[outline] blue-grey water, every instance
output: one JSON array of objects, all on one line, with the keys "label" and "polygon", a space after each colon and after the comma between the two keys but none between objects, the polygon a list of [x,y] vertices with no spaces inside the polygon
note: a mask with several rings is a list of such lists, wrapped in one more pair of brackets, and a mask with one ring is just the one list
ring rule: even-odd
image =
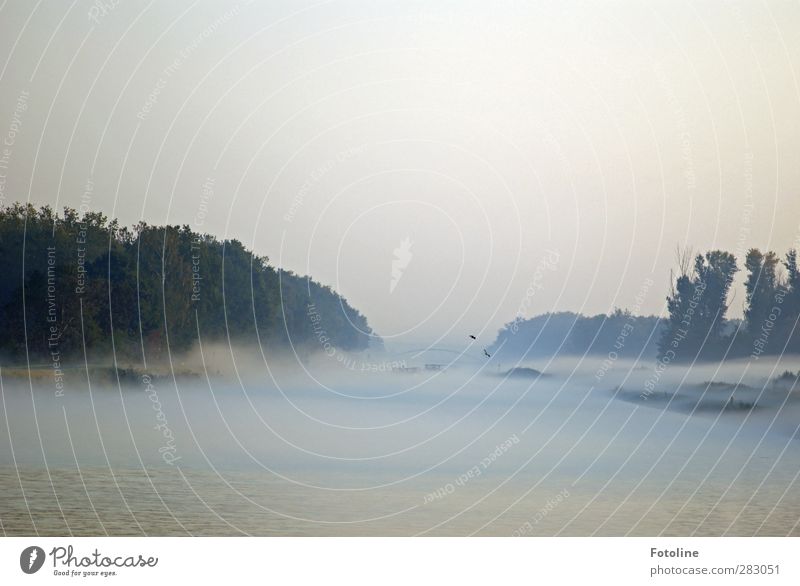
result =
[{"label": "blue-grey water", "polygon": [[[160,378],[119,385],[109,380],[87,382],[79,370],[70,374],[61,395],[46,372],[31,379],[4,370],[0,413],[0,528],[11,535],[800,535],[800,454],[797,430],[800,418],[795,391],[766,385],[768,379],[794,363],[695,367],[691,372],[675,365],[658,379],[657,392],[643,395],[645,382],[654,375],[651,363],[619,364],[597,376],[600,361],[577,358],[538,363],[552,376],[536,379],[505,377],[497,366],[455,366],[442,372],[382,373],[322,364],[303,370],[257,367],[193,378]],[[730,389],[700,384],[708,380],[747,383],[727,408]]]}]

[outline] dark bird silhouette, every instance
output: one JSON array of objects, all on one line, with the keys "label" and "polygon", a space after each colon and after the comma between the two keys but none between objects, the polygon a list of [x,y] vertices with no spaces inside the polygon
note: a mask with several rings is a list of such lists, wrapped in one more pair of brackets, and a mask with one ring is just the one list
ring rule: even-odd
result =
[{"label": "dark bird silhouette", "polygon": [[485,356],[490,358],[492,356],[485,350],[487,349],[483,349],[483,352]]},{"label": "dark bird silhouette", "polygon": [[469,335],[469,336],[472,340],[476,340],[476,336],[472,335]]}]

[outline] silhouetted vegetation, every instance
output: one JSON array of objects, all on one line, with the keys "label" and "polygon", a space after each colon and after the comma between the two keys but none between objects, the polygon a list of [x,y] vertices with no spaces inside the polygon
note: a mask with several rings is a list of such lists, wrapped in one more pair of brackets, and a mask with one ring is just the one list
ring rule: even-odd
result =
[{"label": "silhouetted vegetation", "polygon": [[731,283],[738,268],[734,256],[724,251],[712,251],[696,257],[690,267],[685,254],[680,257],[680,272],[667,299],[669,314],[668,326],[664,330],[659,347],[659,357],[666,361],[679,361],[750,357],[757,360],[761,356],[800,352],[800,333],[797,328],[798,316],[800,312],[800,279],[796,250],[789,251],[782,262],[774,252],[763,253],[755,248],[747,252],[744,264],[746,274],[745,283],[744,318],[741,322],[725,320]]},{"label": "silhouetted vegetation", "polygon": [[498,357],[515,358],[550,356],[557,354],[582,354],[612,355],[615,359],[621,357],[636,357],[641,353],[642,357],[649,359],[655,357],[662,324],[656,316],[636,316],[627,311],[617,309],[609,315],[601,314],[589,317],[571,312],[561,312],[542,314],[529,319],[519,318],[507,324],[500,331],[490,350],[499,353]]},{"label": "silhouetted vegetation", "polygon": [[9,360],[79,358],[106,357],[114,352],[118,357],[164,359],[171,353],[189,349],[198,341],[260,342],[265,348],[286,347],[289,343],[312,352],[327,343],[345,350],[366,349],[372,334],[365,318],[331,289],[316,282],[270,266],[267,258],[255,255],[236,240],[221,241],[212,236],[194,232],[187,226],[151,226],[143,222],[129,229],[97,212],[80,213],[67,207],[60,216],[50,208],[18,204],[0,209],[0,351]]},{"label": "silhouetted vegetation", "polygon": [[659,355],[662,360],[683,361],[695,358],[720,358],[724,350],[725,315],[728,309],[727,298],[737,268],[734,256],[724,251],[712,251],[702,255],[696,255],[690,269],[689,255],[685,253],[679,256],[680,273],[674,282],[667,298],[668,317],[659,344]]},{"label": "silhouetted vegetation", "polygon": [[749,357],[755,360],[764,355],[800,354],[800,271],[796,250],[790,250],[782,260],[773,252],[763,253],[756,248],[747,252],[744,264],[746,272],[742,319],[727,319],[733,280],[739,268],[735,256],[728,252],[716,250],[693,256],[685,251],[678,253],[678,274],[671,279],[672,283],[667,299],[667,316],[662,319],[655,316],[637,316],[619,309],[607,315],[602,314],[590,317],[570,312],[547,313],[527,319],[519,318],[503,326],[490,350],[508,358],[519,358],[577,354],[605,355],[610,362],[623,357],[657,358],[663,362],[705,361]]}]

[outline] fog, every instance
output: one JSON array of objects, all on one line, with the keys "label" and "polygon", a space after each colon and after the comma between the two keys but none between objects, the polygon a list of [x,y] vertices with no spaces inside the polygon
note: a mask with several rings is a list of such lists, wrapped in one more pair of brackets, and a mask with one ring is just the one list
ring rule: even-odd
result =
[{"label": "fog", "polygon": [[[796,482],[800,465],[795,449],[800,407],[791,385],[775,386],[769,382],[786,369],[800,367],[797,356],[751,364],[667,368],[653,393],[644,390],[655,364],[620,361],[598,378],[602,361],[595,357],[559,357],[529,365],[545,373],[536,379],[513,377],[490,360],[476,367],[467,352],[443,371],[402,371],[426,360],[371,355],[371,366],[394,365],[395,372],[369,372],[354,368],[366,355],[349,356],[353,363],[323,354],[293,364],[282,358],[277,368],[245,350],[218,348],[208,377],[154,377],[150,384],[92,385],[69,383],[62,397],[56,397],[51,384],[4,376],[0,442],[1,465],[15,467],[23,477],[4,479],[10,491],[26,485],[28,471],[46,469],[56,487],[69,480],[74,491],[80,470],[91,480],[116,473],[128,483],[151,482],[136,489],[167,499],[172,516],[207,520],[206,531],[270,533],[275,526],[260,515],[285,519],[288,533],[382,534],[463,533],[513,534],[549,500],[565,491],[571,495],[533,534],[684,533],[693,522],[698,534],[712,534],[730,524],[732,534],[796,534]],[[179,531],[177,524],[149,519],[148,508],[139,517],[147,533]],[[727,405],[731,389],[709,386],[708,381],[747,384],[734,392],[740,407]],[[707,523],[697,517],[697,506],[707,512],[718,496],[720,502]],[[234,355],[237,375],[226,374]],[[625,505],[614,514],[609,502]],[[759,507],[747,505],[758,496]]]},{"label": "fog", "polygon": [[[800,7],[796,3],[538,2],[303,0],[234,3],[190,2],[31,3],[13,0],[0,5],[0,207],[18,201],[103,212],[123,225],[188,225],[192,231],[237,240],[276,267],[309,276],[343,295],[385,343],[356,354],[325,346],[318,331],[280,349],[203,340],[190,354],[168,353],[156,335],[151,340],[168,361],[146,365],[109,356],[64,365],[64,387],[57,386],[51,366],[11,364],[0,371],[0,521],[13,534],[218,534],[798,535],[797,377],[799,357],[668,365],[601,354],[543,357],[519,362],[491,345],[503,324],[559,310],[594,316],[629,307],[635,315],[664,315],[677,250],[725,249],[742,261],[751,246],[783,253],[800,245],[800,99],[798,75]],[[746,301],[740,269],[721,317],[740,318]],[[289,321],[309,323],[301,308]]]}]

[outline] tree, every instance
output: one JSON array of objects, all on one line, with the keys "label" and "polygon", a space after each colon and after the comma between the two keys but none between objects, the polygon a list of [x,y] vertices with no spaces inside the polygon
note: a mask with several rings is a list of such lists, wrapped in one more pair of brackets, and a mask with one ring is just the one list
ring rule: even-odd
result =
[{"label": "tree", "polygon": [[783,304],[783,310],[779,326],[780,339],[785,342],[787,353],[800,353],[800,324],[797,319],[800,315],[800,268],[798,264],[797,251],[793,248],[787,253],[783,264],[787,272],[784,285],[785,291],[785,296]]},{"label": "tree", "polygon": [[710,251],[704,255],[698,254],[690,266],[690,252],[678,250],[679,275],[673,284],[667,299],[669,316],[659,344],[659,356],[664,361],[685,361],[700,358],[719,358],[724,354],[726,346],[725,318],[728,308],[728,294],[737,269],[735,257],[730,253],[718,250]]},{"label": "tree", "polygon": [[54,348],[64,357],[83,359],[84,341],[88,355],[109,356],[113,347],[118,357],[164,359],[168,350],[181,353],[197,342],[198,324],[204,341],[229,340],[278,346],[290,341],[311,351],[323,349],[306,310],[312,302],[323,319],[327,341],[344,350],[364,350],[374,337],[366,319],[334,291],[311,280],[271,268],[266,257],[257,256],[235,240],[219,241],[212,236],[194,233],[188,226],[150,226],[142,222],[131,230],[95,211],[82,214],[66,207],[60,216],[48,207],[15,204],[0,209],[0,315],[0,348],[11,361],[22,360],[28,352],[32,359],[48,360]]}]

